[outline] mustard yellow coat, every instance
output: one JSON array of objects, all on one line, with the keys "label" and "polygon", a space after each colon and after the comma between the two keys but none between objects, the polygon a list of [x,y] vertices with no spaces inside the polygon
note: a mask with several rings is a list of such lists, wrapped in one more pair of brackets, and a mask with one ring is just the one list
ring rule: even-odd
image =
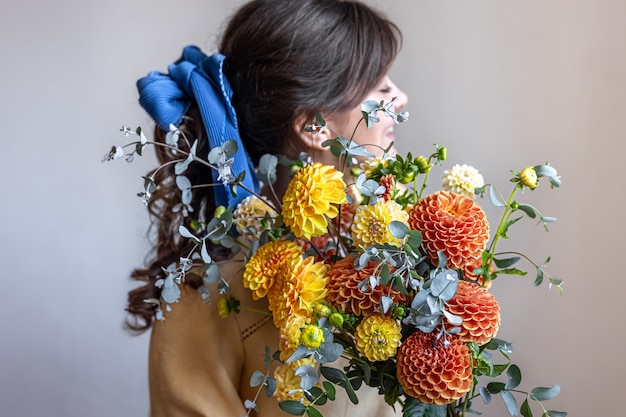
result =
[{"label": "mustard yellow coat", "polygon": [[[279,334],[272,321],[261,314],[244,310],[225,319],[219,317],[216,308],[217,295],[213,295],[210,303],[204,303],[196,290],[184,286],[180,301],[172,305],[171,311],[165,313],[165,320],[155,323],[151,336],[149,362],[149,380],[152,417],[236,417],[245,416],[247,412],[242,403],[247,399],[253,400],[258,388],[251,388],[249,384],[251,376],[255,370],[263,371],[263,360],[266,345],[272,353],[277,349]],[[363,417],[381,417],[401,415],[400,409],[397,415],[372,388],[363,387],[357,392],[360,402],[356,406],[351,403],[342,389],[337,390],[337,399],[319,408],[326,417],[358,416]],[[243,288],[241,277],[242,262],[223,265],[221,270],[223,278],[229,281],[234,296],[241,300],[241,304],[268,312],[266,300],[253,301],[249,290]],[[276,399],[267,397],[262,392],[256,400],[259,412],[252,411],[251,416],[270,417],[288,416],[279,407]]]}]

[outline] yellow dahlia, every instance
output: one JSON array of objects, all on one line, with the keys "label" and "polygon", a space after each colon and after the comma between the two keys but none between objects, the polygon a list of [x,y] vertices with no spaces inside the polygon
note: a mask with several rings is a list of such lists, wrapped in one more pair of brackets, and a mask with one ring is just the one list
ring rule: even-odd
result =
[{"label": "yellow dahlia", "polygon": [[359,206],[356,211],[352,227],[352,237],[355,245],[364,248],[376,244],[383,244],[402,245],[402,240],[394,237],[389,230],[389,225],[393,220],[398,221],[408,225],[409,214],[397,202],[390,200],[386,201],[379,198],[375,204],[363,205]]},{"label": "yellow dahlia", "polygon": [[[365,267],[359,270],[354,269],[354,258],[349,256],[339,260],[333,264],[327,274],[328,301],[332,303],[337,309],[358,315],[370,316],[375,315],[380,313],[380,300],[383,295],[389,296],[396,304],[401,304],[406,303],[407,297],[400,292],[392,288],[388,285],[379,285],[375,288],[364,291],[357,287],[363,280],[367,280],[376,272],[378,264],[374,261],[368,262]],[[390,268],[392,273],[394,268]]]},{"label": "yellow dahlia", "polygon": [[497,333],[500,323],[500,307],[494,296],[487,289],[476,284],[465,281],[459,281],[457,291],[454,297],[447,302],[447,310],[451,313],[460,317],[463,319],[461,330],[458,334],[459,339],[464,342],[474,341],[480,346],[490,341]]},{"label": "yellow dahlia", "polygon": [[326,233],[328,224],[326,219],[336,217],[338,213],[337,205],[347,202],[345,191],[346,185],[342,179],[343,174],[332,166],[313,163],[298,170],[289,184],[283,199],[282,213],[284,222],[293,232],[297,237],[308,239],[314,236]]},{"label": "yellow dahlia", "polygon": [[281,327],[287,318],[292,315],[310,316],[315,305],[324,300],[327,294],[326,284],[327,280],[326,273],[329,267],[322,262],[316,262],[312,256],[305,259],[299,257],[290,259],[284,262],[276,276],[275,284],[268,293],[269,307],[273,314],[274,322],[277,327]]},{"label": "yellow dahlia", "polygon": [[306,405],[308,403],[301,388],[301,378],[295,374],[296,370],[303,365],[315,365],[315,361],[311,358],[307,358],[285,364],[277,367],[273,374],[276,381],[276,390],[274,395],[278,398],[279,401],[293,400],[298,401],[304,401]]},{"label": "yellow dahlia", "polygon": [[448,260],[448,267],[461,269],[468,265],[474,265],[476,261],[480,259],[489,239],[489,224],[485,213],[480,206],[470,198],[459,194],[445,191],[439,191],[423,198],[410,210],[409,224],[412,229],[419,230],[422,234],[424,246],[434,264],[438,261],[437,251],[442,251]]},{"label": "yellow dahlia", "polygon": [[266,230],[261,221],[267,216],[273,217],[277,216],[276,212],[265,202],[256,196],[252,195],[247,197],[239,203],[233,212],[234,220],[237,230],[240,234],[252,239],[258,239],[261,231]]},{"label": "yellow dahlia", "polygon": [[281,360],[286,361],[295,351],[300,344],[300,340],[302,332],[302,328],[304,328],[306,324],[310,323],[311,319],[307,316],[295,315],[289,315],[280,328],[280,339],[279,343],[280,357]]},{"label": "yellow dahlia", "polygon": [[375,172],[381,169],[387,168],[389,164],[389,158],[369,158],[362,162],[361,166],[367,178],[371,178]]},{"label": "yellow dahlia", "polygon": [[295,259],[300,259],[302,254],[302,250],[298,245],[293,242],[287,241],[274,241],[265,244],[259,248],[246,264],[243,275],[243,281],[244,287],[250,289],[252,292],[253,299],[257,300],[265,296],[270,288],[274,285],[275,278],[282,265]]},{"label": "yellow dahlia", "polygon": [[474,167],[464,164],[462,165],[456,164],[449,170],[444,171],[443,180],[443,186],[444,190],[467,196],[471,198],[475,198],[475,189],[484,186],[484,180],[481,174]]},{"label": "yellow dahlia", "polygon": [[471,389],[473,381],[471,356],[468,347],[459,339],[455,336],[447,336],[448,345],[445,344],[443,338],[437,339],[437,332],[427,333],[416,331],[405,340],[400,347],[397,357],[397,377],[405,393],[423,403],[441,405],[448,404],[460,398]]},{"label": "yellow dahlia", "polygon": [[395,320],[389,317],[377,315],[365,318],[356,328],[355,338],[357,350],[370,361],[384,361],[395,355],[401,339],[401,325]]}]

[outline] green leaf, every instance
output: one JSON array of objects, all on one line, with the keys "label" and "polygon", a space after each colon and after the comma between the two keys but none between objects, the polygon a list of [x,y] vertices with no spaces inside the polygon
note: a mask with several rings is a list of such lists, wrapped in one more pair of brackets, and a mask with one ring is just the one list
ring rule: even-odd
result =
[{"label": "green leaf", "polygon": [[501,269],[510,267],[511,266],[518,262],[521,258],[522,257],[516,256],[514,257],[499,259],[495,258],[493,259],[496,266]]},{"label": "green leaf", "polygon": [[307,409],[307,415],[310,417],[323,417],[322,413],[318,410],[312,406],[308,406]]},{"label": "green leaf", "polygon": [[528,402],[528,399],[525,399],[521,407],[520,412],[523,417],[533,417],[533,414]]},{"label": "green leaf", "polygon": [[327,381],[323,381],[322,384],[325,390],[328,397],[331,401],[334,401],[336,396],[336,391],[335,387],[331,382]]},{"label": "green leaf", "polygon": [[537,401],[542,401],[549,400],[557,396],[560,392],[560,385],[556,384],[551,387],[537,387],[532,390],[530,394],[533,399]]},{"label": "green leaf", "polygon": [[288,401],[283,401],[279,403],[279,407],[284,411],[289,414],[298,416],[302,416],[306,412],[307,408],[306,406],[298,401],[292,400],[286,400]]},{"label": "green leaf", "polygon": [[487,389],[491,394],[495,394],[499,393],[505,389],[505,384],[501,382],[489,382],[486,387]]},{"label": "green leaf", "polygon": [[359,403],[359,401],[355,391],[350,381],[347,376],[344,376],[344,383],[340,385],[345,389],[348,396],[351,402],[355,405]]},{"label": "green leaf", "polygon": [[533,206],[526,204],[519,204],[518,207],[521,210],[529,217],[531,218],[535,218],[537,214],[535,209]]},{"label": "green leaf", "polygon": [[548,410],[541,416],[544,417],[565,417],[567,416],[567,412],[564,412],[552,410]]},{"label": "green leaf", "polygon": [[500,394],[506,406],[508,411],[511,416],[515,416],[519,415],[519,411],[516,400],[512,393],[510,391],[504,390],[499,393]]},{"label": "green leaf", "polygon": [[504,388],[508,390],[516,388],[520,384],[522,376],[521,375],[521,370],[517,365],[513,364],[507,369],[508,380]]},{"label": "green leaf", "polygon": [[321,374],[329,381],[336,384],[340,383],[344,381],[346,377],[344,372],[338,369],[324,366],[321,366],[320,369]]}]

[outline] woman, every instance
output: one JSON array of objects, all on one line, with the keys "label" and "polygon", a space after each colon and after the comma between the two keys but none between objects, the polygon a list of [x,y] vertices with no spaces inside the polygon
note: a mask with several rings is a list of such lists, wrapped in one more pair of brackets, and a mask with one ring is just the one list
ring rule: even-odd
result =
[{"label": "woman", "polygon": [[[355,1],[325,0],[258,0],[247,3],[236,12],[223,33],[217,60],[210,64],[196,48],[186,48],[182,59],[169,69],[170,75],[153,73],[138,83],[141,103],[157,122],[155,139],[164,142],[169,124],[174,123],[187,138],[198,138],[197,154],[205,159],[217,135],[222,141],[238,135],[251,163],[243,165],[250,187],[256,187],[251,171],[264,153],[279,154],[295,160],[302,151],[323,163],[336,165],[337,161],[321,143],[331,136],[305,132],[304,126],[312,123],[320,112],[335,134],[349,137],[361,116],[359,104],[368,99],[390,101],[396,96],[395,105],[398,109],[406,103],[406,95],[388,78],[387,73],[399,49],[400,33],[396,26],[368,7]],[[154,284],[165,277],[163,268],[179,260],[180,255],[189,251],[193,243],[180,237],[179,226],[211,217],[217,204],[235,205],[245,195],[244,191],[233,201],[229,193],[216,187],[197,188],[189,205],[191,216],[185,217],[173,207],[180,202],[180,193],[174,181],[174,167],[170,166],[155,173],[159,186],[147,204],[159,233],[154,256],[148,268],[135,270],[132,277],[146,284],[129,293],[128,311],[137,319],[128,325],[135,331],[144,331],[152,327],[150,354],[150,385],[152,416],[241,416],[246,414],[244,400],[256,401],[260,416],[283,416],[275,398],[267,398],[248,385],[254,370],[263,370],[263,356],[266,346],[276,350],[279,331],[261,314],[243,311],[223,319],[218,316],[214,302],[205,303],[196,290],[203,282],[192,274],[187,275],[180,300],[165,312],[165,321],[155,320],[158,308],[151,300],[159,299],[162,290]],[[263,300],[255,301],[241,283],[242,261],[218,244],[209,249],[213,260],[234,260],[221,266],[220,275],[230,283],[232,293],[244,305],[267,311]],[[393,410],[373,393],[366,396],[359,390],[360,404],[356,410],[343,395],[322,409],[327,417],[348,415],[349,410],[360,415],[383,415]],[[224,118],[234,130],[213,131],[215,111],[206,109],[202,79],[194,84],[195,64],[209,72],[215,70],[216,78],[210,79],[205,89],[215,88]],[[361,124],[356,135],[356,142],[369,145],[375,154],[393,142],[393,119],[384,118],[369,131]],[[151,87],[154,80],[183,84],[184,98],[177,96],[171,101],[185,117],[161,111],[159,101],[168,94]],[[214,173],[202,165],[191,164],[185,174],[194,185],[209,182]],[[283,167],[274,186],[279,198],[285,190],[289,180],[288,170]],[[158,156],[161,163],[181,157],[159,147]],[[178,72],[193,68],[179,78]]]}]

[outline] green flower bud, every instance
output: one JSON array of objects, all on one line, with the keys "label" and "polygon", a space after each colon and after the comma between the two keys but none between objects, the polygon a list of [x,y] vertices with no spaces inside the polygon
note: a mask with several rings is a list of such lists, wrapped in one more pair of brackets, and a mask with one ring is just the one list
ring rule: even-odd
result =
[{"label": "green flower bud", "polygon": [[442,161],[446,160],[447,156],[447,148],[443,147],[437,147],[437,156],[440,161]]},{"label": "green flower bud", "polygon": [[344,322],[344,318],[343,314],[337,312],[330,314],[329,320],[330,324],[335,327],[340,328],[343,326]]},{"label": "green flower bud", "polygon": [[222,214],[223,214],[226,212],[227,208],[224,206],[217,206],[214,212],[214,218],[220,218]]}]

